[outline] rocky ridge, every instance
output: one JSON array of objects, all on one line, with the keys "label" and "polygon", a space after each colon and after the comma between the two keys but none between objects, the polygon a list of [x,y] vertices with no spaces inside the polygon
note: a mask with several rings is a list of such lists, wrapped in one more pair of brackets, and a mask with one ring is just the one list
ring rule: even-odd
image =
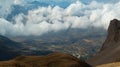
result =
[{"label": "rocky ridge", "polygon": [[116,19],[112,20],[111,20],[108,30],[108,35],[104,43],[103,44],[103,45],[100,52],[96,54],[93,58],[89,59],[87,62],[93,66],[95,66],[103,64],[111,63],[116,62],[120,62],[120,21]]}]

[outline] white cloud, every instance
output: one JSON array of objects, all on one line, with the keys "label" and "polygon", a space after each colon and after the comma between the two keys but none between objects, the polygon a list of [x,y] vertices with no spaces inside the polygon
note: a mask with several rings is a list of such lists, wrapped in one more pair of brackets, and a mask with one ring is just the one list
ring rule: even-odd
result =
[{"label": "white cloud", "polygon": [[24,5],[24,1],[22,0],[0,0],[0,17],[6,17],[10,12],[11,14],[12,6],[13,5]]},{"label": "white cloud", "polygon": [[11,6],[13,3],[13,1],[11,0],[0,0],[0,17],[4,17],[11,12]]},{"label": "white cloud", "polygon": [[14,0],[14,4],[17,5],[22,5],[22,7],[25,3],[25,1],[23,0]]},{"label": "white cloud", "polygon": [[28,13],[28,15],[20,14],[14,18],[15,22],[15,24],[12,24],[12,22],[10,22],[2,18],[0,18],[0,34],[2,34],[4,35],[8,33],[11,35],[29,35],[40,35],[48,32],[51,31],[58,32],[56,31],[68,29],[69,27],[74,28],[87,28],[91,26],[98,27],[102,27],[106,29],[107,29],[108,26],[110,21],[111,20],[115,18],[120,19],[120,1],[114,4],[103,3],[99,3],[95,1],[93,1],[89,4],[88,5],[84,4],[81,2],[77,1],[77,2],[71,4],[71,5],[64,9],[57,6],[53,8],[51,6],[45,7],[39,7],[39,8],[34,10],[30,10]]}]

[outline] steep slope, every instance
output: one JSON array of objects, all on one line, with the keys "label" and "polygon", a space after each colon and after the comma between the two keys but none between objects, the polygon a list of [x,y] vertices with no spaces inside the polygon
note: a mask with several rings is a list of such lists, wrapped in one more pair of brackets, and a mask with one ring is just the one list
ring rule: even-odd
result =
[{"label": "steep slope", "polygon": [[0,60],[7,60],[11,58],[13,58],[19,55],[20,54],[18,54],[21,48],[21,45],[20,44],[13,41],[3,36],[0,36]]},{"label": "steep slope", "polygon": [[101,49],[101,51],[92,58],[88,60],[88,63],[94,66],[95,66],[108,63],[114,62],[118,62],[120,59],[120,21],[116,19],[115,19],[111,21],[108,29],[108,35]]},{"label": "steep slope", "polygon": [[119,40],[120,42],[120,21],[116,19],[115,19],[113,20],[112,20],[108,29],[108,35],[105,41],[101,50],[102,51],[105,49],[110,47],[111,46],[116,45],[120,46],[117,44],[120,44]]},{"label": "steep slope", "polygon": [[50,53],[53,53],[53,51],[45,50],[33,50],[29,49],[29,47],[23,45],[23,44],[16,42],[13,41],[6,37],[0,35],[0,61],[8,60],[14,58],[18,56],[24,55],[24,56],[28,55],[26,56],[30,55],[28,56],[35,55],[37,56],[38,55],[46,55]]},{"label": "steep slope", "polygon": [[46,56],[25,56],[19,57],[15,59],[8,61],[0,62],[0,67],[9,67],[7,66],[14,67],[92,67],[86,63],[85,62],[80,60],[76,58],[71,55],[62,53],[52,53],[54,54],[50,54]]}]

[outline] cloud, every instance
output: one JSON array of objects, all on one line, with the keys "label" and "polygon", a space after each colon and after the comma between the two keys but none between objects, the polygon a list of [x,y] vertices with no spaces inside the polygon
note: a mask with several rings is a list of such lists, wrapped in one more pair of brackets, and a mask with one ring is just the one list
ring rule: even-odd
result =
[{"label": "cloud", "polygon": [[69,28],[80,28],[97,27],[101,27],[105,29],[107,29],[108,26],[110,21],[111,20],[115,18],[120,19],[120,1],[116,3],[112,4],[113,3],[100,3],[96,1],[93,1],[89,4],[85,4],[79,1],[76,1],[66,8],[65,9],[58,6],[52,7],[51,6],[45,7],[39,7],[38,9],[30,10],[27,15],[22,14],[22,13],[14,17],[14,22],[10,22],[4,19],[5,18],[0,18],[0,34],[5,35],[7,34],[12,35],[24,35],[26,36],[31,35],[35,35],[35,36],[44,34],[45,33],[52,31],[55,32],[62,30],[65,30]]},{"label": "cloud", "polygon": [[22,7],[25,3],[25,1],[23,0],[14,0],[14,4],[17,5],[22,5]]},{"label": "cloud", "polygon": [[7,17],[7,15],[11,13],[12,9],[12,5],[22,5],[20,6],[24,5],[24,1],[22,0],[0,0],[0,17],[5,17],[3,18]]},{"label": "cloud", "polygon": [[9,14],[11,10],[11,6],[13,3],[13,1],[11,0],[0,0],[0,17],[4,17],[8,14]]},{"label": "cloud", "polygon": [[120,0],[97,0],[98,2],[109,3],[116,3],[120,1]]}]

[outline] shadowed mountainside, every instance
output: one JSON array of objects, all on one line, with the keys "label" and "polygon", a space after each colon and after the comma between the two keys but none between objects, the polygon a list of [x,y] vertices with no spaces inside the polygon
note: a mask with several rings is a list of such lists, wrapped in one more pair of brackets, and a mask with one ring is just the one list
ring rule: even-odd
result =
[{"label": "shadowed mountainside", "polygon": [[18,56],[22,45],[7,38],[3,36],[0,36],[0,60],[7,60],[15,57]]},{"label": "shadowed mountainside", "polygon": [[[100,52],[97,54],[92,58],[88,60],[88,63],[94,66],[101,65],[101,64],[105,64],[115,62],[120,62],[120,21],[116,19],[115,19],[111,21],[108,29],[108,35],[104,43],[103,44],[103,45]],[[112,67],[114,67],[113,65]]]},{"label": "shadowed mountainside", "polygon": [[9,67],[7,66],[12,67],[92,67],[85,62],[78,59],[71,55],[62,53],[52,53],[54,54],[50,54],[46,56],[22,56],[9,61],[6,61],[0,62],[0,67]]},{"label": "shadowed mountainside", "polygon": [[53,53],[53,51],[41,50],[31,50],[27,47],[26,47],[20,43],[13,41],[6,37],[0,35],[0,61],[8,60],[14,58],[18,56],[25,55],[25,56],[28,55],[26,56],[30,55],[30,56],[34,55],[38,56],[39,55],[46,55],[50,53]]}]

